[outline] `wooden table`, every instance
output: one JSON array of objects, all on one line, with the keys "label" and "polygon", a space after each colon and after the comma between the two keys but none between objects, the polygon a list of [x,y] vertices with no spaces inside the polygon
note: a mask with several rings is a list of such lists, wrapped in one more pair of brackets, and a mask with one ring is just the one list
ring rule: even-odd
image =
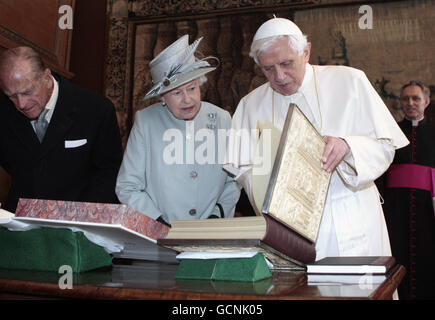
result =
[{"label": "wooden table", "polygon": [[272,278],[251,283],[243,282],[192,280],[176,280],[174,276],[178,265],[138,261],[124,261],[124,264],[115,264],[112,268],[73,275],[72,289],[60,289],[59,281],[63,274],[52,272],[8,270],[0,270],[0,299],[27,298],[94,299],[143,299],[188,300],[192,299],[221,300],[280,300],[284,299],[303,300],[321,300],[330,299],[334,300],[361,299],[391,299],[406,271],[403,266],[397,266],[384,282],[380,284],[308,284],[306,274],[302,272],[273,272]]}]

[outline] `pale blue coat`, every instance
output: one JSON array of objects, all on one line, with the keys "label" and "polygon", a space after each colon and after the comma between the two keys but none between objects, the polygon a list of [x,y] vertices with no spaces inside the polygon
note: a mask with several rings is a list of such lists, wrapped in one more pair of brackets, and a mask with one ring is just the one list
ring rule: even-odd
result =
[{"label": "pale blue coat", "polygon": [[118,176],[116,187],[116,194],[121,202],[155,219],[161,216],[167,222],[174,220],[207,218],[211,215],[221,216],[216,202],[222,205],[225,217],[232,217],[241,191],[234,179],[228,176],[222,168],[225,150],[226,138],[226,132],[231,126],[231,118],[228,112],[208,102],[201,102],[200,110],[192,122],[187,122],[176,118],[168,108],[159,103],[153,105],[145,109],[136,112],[134,125],[131,131]]}]

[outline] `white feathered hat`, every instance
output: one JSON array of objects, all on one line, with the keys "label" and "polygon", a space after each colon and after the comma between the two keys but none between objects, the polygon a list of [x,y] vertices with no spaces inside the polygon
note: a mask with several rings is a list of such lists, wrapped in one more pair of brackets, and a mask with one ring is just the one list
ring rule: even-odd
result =
[{"label": "white feathered hat", "polygon": [[[153,85],[152,89],[145,96],[144,100],[160,95],[216,69],[216,67],[211,67],[206,58],[202,60],[195,58],[194,54],[202,38],[202,37],[193,42],[190,46],[188,42],[189,40],[189,35],[184,35],[166,48],[153,59],[150,63],[150,69]],[[212,58],[217,60],[217,58],[211,57]]]}]

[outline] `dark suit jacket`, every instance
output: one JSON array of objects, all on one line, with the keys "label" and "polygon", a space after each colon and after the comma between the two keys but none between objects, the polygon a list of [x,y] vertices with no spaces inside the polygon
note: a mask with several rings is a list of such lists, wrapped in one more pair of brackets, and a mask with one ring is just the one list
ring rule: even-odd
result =
[{"label": "dark suit jacket", "polygon": [[[122,158],[122,147],[119,129],[113,104],[107,98],[77,86],[57,74],[53,74],[59,84],[59,94],[55,109],[42,144],[39,142],[29,119],[20,113],[6,96],[1,93],[0,100],[0,165],[12,176],[12,182],[6,203],[1,206],[14,213],[19,198],[30,198],[111,203],[116,202],[115,187],[117,175]],[[81,140],[83,145],[76,147],[67,147],[77,140]]]}]

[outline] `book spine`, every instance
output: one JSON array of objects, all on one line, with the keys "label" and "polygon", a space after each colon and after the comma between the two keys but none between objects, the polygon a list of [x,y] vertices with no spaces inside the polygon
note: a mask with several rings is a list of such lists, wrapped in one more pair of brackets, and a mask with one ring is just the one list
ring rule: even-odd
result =
[{"label": "book spine", "polygon": [[315,261],[316,254],[315,247],[312,243],[305,239],[289,228],[268,215],[262,215],[265,217],[267,226],[266,229],[266,234],[262,241],[269,246],[285,254],[291,258],[296,260],[305,264],[312,263]]}]

